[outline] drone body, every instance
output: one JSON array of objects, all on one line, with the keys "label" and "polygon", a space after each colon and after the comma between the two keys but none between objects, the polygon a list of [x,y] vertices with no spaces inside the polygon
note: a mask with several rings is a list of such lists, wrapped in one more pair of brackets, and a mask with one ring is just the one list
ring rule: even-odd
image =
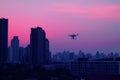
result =
[{"label": "drone body", "polygon": [[72,38],[71,39],[75,40],[78,35],[79,34],[72,34],[68,36]]}]

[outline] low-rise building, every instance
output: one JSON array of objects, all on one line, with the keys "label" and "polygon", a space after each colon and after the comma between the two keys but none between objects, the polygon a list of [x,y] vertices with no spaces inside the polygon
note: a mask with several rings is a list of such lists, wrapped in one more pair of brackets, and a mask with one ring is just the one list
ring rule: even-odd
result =
[{"label": "low-rise building", "polygon": [[77,60],[75,61],[74,61],[70,63],[69,64],[69,68],[72,74],[76,76],[78,76],[82,74],[120,74],[120,62],[118,61],[89,61],[85,60],[83,61]]}]

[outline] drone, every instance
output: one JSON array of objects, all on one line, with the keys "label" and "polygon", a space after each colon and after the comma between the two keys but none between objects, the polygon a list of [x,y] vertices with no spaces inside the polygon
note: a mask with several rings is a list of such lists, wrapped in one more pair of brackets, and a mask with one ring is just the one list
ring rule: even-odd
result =
[{"label": "drone", "polygon": [[74,34],[74,33],[68,36],[72,38],[71,39],[75,40],[78,35],[79,34]]}]

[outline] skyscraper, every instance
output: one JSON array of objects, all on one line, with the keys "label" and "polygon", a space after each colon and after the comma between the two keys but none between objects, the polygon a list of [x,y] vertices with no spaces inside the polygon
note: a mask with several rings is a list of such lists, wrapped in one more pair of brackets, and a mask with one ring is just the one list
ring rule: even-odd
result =
[{"label": "skyscraper", "polygon": [[25,48],[26,55],[25,57],[26,61],[26,64],[31,65],[32,63],[32,59],[31,48],[30,44],[26,46],[28,47]]},{"label": "skyscraper", "polygon": [[46,48],[45,46],[46,50],[45,49],[46,52],[45,57],[46,63],[50,63],[51,61],[51,53],[49,49],[49,40],[47,38],[45,42],[46,44],[45,43]]},{"label": "skyscraper", "polygon": [[13,57],[12,47],[10,45],[8,48],[8,61],[6,62],[11,63],[12,63]]},{"label": "skyscraper", "polygon": [[0,18],[0,63],[5,63],[7,59],[7,53],[8,49],[7,51],[8,43],[8,19],[2,18]]},{"label": "skyscraper", "polygon": [[24,47],[19,47],[19,62],[22,64],[26,64],[26,52]]},{"label": "skyscraper", "polygon": [[38,27],[36,28],[31,28],[31,32],[30,41],[31,50],[32,56],[32,62],[33,66],[39,66],[45,64],[46,60],[45,59],[46,50],[45,52],[46,48],[45,50],[46,46],[45,47],[46,42],[45,44],[46,38],[46,34],[44,30],[42,28]]},{"label": "skyscraper", "polygon": [[18,36],[14,36],[12,40],[11,41],[12,54],[12,62],[15,63],[19,63],[20,61],[19,57],[20,59],[19,52],[19,41]]}]

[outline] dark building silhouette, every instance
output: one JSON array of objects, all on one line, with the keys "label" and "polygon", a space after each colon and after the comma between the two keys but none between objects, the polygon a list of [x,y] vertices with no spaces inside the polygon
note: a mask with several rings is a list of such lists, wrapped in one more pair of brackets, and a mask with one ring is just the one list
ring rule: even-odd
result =
[{"label": "dark building silhouette", "polygon": [[[31,28],[30,44],[31,46],[32,60],[33,67],[34,66],[39,66],[47,63],[46,57],[47,59],[46,55],[47,57],[46,53],[49,51],[45,51],[50,49],[45,49],[50,47],[46,47],[46,34],[44,30],[42,28],[38,27],[36,28]],[[48,41],[47,44],[48,46]]]},{"label": "dark building silhouette", "polygon": [[0,20],[0,63],[5,63],[7,60],[7,53],[8,49],[7,51],[8,43],[8,19],[2,18]]},{"label": "dark building silhouette", "polygon": [[10,45],[8,48],[8,57],[7,61],[8,63],[12,63],[13,59],[13,55],[12,48]]},{"label": "dark building silhouette", "polygon": [[51,61],[51,53],[49,49],[49,40],[47,38],[45,42],[46,44],[45,43],[46,48],[45,46],[46,50],[45,49],[46,53],[45,56],[46,60],[46,63],[50,63]]},{"label": "dark building silhouette", "polygon": [[19,41],[18,36],[14,36],[12,40],[11,39],[11,43],[12,55],[12,63],[19,63],[20,62],[19,53]]},{"label": "dark building silhouette", "polygon": [[26,58],[25,60],[26,56],[26,52],[24,47],[19,47],[19,61],[21,64],[25,64],[26,62]]},{"label": "dark building silhouette", "polygon": [[29,65],[33,64],[32,63],[32,57],[30,45],[26,45],[28,46],[25,48],[26,55],[25,58],[26,62],[25,63]]}]

